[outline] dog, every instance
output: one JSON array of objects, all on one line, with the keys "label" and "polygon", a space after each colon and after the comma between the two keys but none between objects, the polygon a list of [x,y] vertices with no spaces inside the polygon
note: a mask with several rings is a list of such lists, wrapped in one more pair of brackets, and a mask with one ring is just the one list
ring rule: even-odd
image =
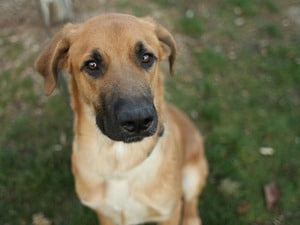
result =
[{"label": "dog", "polygon": [[175,225],[179,224],[196,225],[202,224],[197,210],[198,198],[206,182],[208,166],[204,151],[202,136],[190,120],[174,106],[164,101],[163,78],[159,65],[162,60],[167,59],[169,63],[170,74],[174,73],[173,69],[176,56],[176,44],[172,35],[163,27],[150,18],[140,18],[126,14],[106,13],[90,19],[80,24],[66,24],[61,31],[57,33],[37,58],[35,68],[44,78],[45,94],[50,95],[56,87],[58,72],[65,69],[69,74],[69,85],[72,108],[74,112],[74,135],[72,155],[72,170],[75,180],[76,191],[82,203],[94,210],[97,214],[101,225],[114,224],[136,224],[148,222]]}]

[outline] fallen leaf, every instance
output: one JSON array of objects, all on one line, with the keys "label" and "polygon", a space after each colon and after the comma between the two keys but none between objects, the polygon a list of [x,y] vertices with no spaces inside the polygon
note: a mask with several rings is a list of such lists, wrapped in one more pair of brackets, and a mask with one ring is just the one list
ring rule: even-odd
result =
[{"label": "fallen leaf", "polygon": [[220,185],[219,184],[219,189],[222,193],[231,195],[237,192],[240,187],[240,183],[229,178],[224,178],[226,179],[222,179]]},{"label": "fallen leaf", "polygon": [[261,154],[266,156],[270,156],[274,154],[274,149],[270,147],[262,147],[261,146],[260,151]]},{"label": "fallen leaf", "polygon": [[243,202],[239,204],[237,208],[238,209],[236,209],[239,214],[243,214],[247,212],[250,208],[250,204],[247,202]]},{"label": "fallen leaf", "polygon": [[32,224],[35,225],[51,225],[52,223],[49,219],[44,216],[43,213],[37,213],[33,215],[32,218]]},{"label": "fallen leaf", "polygon": [[277,186],[274,182],[272,182],[270,183],[265,185],[264,187],[264,191],[266,206],[268,210],[270,210],[274,209],[277,205],[280,199],[280,192]]}]

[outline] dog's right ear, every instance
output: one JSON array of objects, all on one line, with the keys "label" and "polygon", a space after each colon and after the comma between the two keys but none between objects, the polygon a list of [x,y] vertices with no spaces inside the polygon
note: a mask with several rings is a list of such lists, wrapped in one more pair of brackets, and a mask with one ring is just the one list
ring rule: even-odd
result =
[{"label": "dog's right ear", "polygon": [[35,68],[44,78],[44,91],[47,96],[51,94],[54,90],[56,86],[57,82],[57,78],[59,71],[63,69],[67,58],[67,54],[70,46],[70,37],[72,33],[76,30],[77,25],[69,23],[58,33],[54,36],[48,45],[41,53],[38,57],[35,62]]}]

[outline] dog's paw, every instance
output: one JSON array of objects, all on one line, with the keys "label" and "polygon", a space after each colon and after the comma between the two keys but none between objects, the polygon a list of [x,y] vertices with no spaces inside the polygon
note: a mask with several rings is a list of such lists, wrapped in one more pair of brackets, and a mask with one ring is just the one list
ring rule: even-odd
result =
[{"label": "dog's paw", "polygon": [[183,221],[183,223],[181,224],[186,225],[202,225],[202,222],[200,218],[198,217],[187,217],[189,218],[184,218]]}]

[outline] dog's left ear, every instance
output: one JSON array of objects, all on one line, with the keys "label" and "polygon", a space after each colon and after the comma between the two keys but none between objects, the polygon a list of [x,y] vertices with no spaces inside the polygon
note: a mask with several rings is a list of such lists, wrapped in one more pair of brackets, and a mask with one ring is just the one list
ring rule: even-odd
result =
[{"label": "dog's left ear", "polygon": [[155,32],[160,42],[163,54],[163,58],[164,58],[168,57],[169,63],[169,67],[171,75],[175,74],[174,73],[174,64],[176,57],[176,43],[174,38],[167,29],[166,29],[162,26],[156,23]]},{"label": "dog's left ear", "polygon": [[171,75],[175,74],[174,73],[174,64],[176,57],[176,43],[174,38],[169,31],[159,24],[154,21],[151,17],[144,17],[146,18],[141,18],[146,22],[147,22],[151,24],[151,26],[154,26],[154,31],[157,37],[160,42],[161,48],[161,58],[164,59],[168,58],[169,63],[169,67]]}]

